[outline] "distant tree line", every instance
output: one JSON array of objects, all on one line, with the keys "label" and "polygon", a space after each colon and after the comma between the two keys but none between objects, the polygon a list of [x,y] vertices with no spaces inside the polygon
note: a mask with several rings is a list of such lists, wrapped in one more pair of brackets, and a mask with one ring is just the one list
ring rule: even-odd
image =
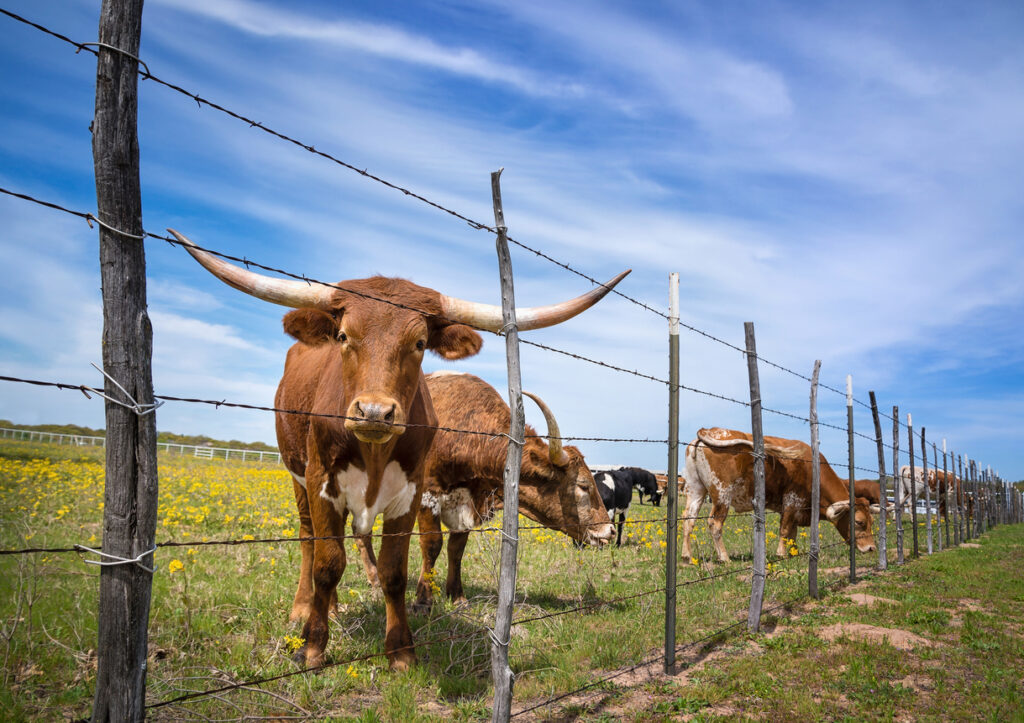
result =
[{"label": "distant tree line", "polygon": [[[203,435],[188,435],[169,432],[158,432],[158,442],[200,446],[224,447],[257,451],[277,451],[277,447],[261,442],[244,442],[237,440],[219,440]],[[53,424],[25,425],[17,424],[5,419],[0,419],[0,427],[61,434],[105,437],[105,429],[96,429],[70,424]]]}]

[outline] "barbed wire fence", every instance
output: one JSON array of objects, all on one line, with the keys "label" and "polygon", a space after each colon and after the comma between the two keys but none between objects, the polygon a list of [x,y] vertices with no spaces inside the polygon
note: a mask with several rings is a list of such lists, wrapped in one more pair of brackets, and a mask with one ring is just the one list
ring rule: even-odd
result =
[{"label": "barbed wire fence", "polygon": [[[772,563],[766,562],[764,543],[766,535],[764,507],[759,507],[747,515],[734,514],[730,517],[735,525],[739,519],[750,520],[752,530],[759,527],[762,537],[760,555],[751,557],[751,565],[719,572],[714,572],[713,551],[696,545],[696,553],[691,560],[682,562],[691,564],[697,575],[675,583],[674,576],[678,561],[672,556],[666,556],[666,579],[673,579],[673,583],[623,596],[594,600],[553,612],[544,612],[512,618],[511,625],[523,626],[564,616],[587,614],[599,609],[612,607],[635,600],[678,591],[683,588],[704,584],[719,584],[725,580],[748,577],[752,586],[781,583],[798,564],[806,561],[809,566],[816,566],[821,551],[843,549],[847,543],[840,542],[825,546],[812,552],[794,552]],[[1019,499],[1008,498],[1005,488],[999,489],[1001,481],[988,470],[981,468],[973,461],[967,460],[965,473],[943,476],[942,481],[950,480],[944,489],[939,481],[935,490],[946,497],[946,534],[949,530],[949,510],[954,516],[952,541],[970,539],[995,524],[1020,520]],[[910,423],[903,425],[895,408],[891,416],[880,413],[874,404],[869,404],[857,399],[849,392],[822,384],[821,388],[847,398],[850,411],[848,424],[844,426],[818,422],[819,427],[846,434],[850,449],[849,476],[851,510],[854,504],[853,479],[855,471],[886,480],[885,471],[856,467],[853,463],[853,445],[855,437],[879,446],[880,467],[885,467],[882,449],[888,449],[892,462],[892,485],[903,485],[903,473],[898,471],[900,458],[898,437],[901,429],[909,431],[912,449],[918,438],[913,436]],[[503,719],[525,715],[538,709],[554,706],[563,700],[583,694],[638,668],[651,665],[675,655],[742,626],[745,608],[754,609],[750,602],[755,592],[736,589],[723,591],[714,601],[717,608],[732,604],[733,620],[722,627],[705,632],[698,637],[680,642],[675,630],[666,631],[666,651],[652,654],[622,670],[602,676],[572,691],[563,692],[544,700],[526,702],[516,710],[507,712]],[[473,228],[495,234],[500,232],[499,228],[480,223],[399,185],[372,174],[302,141],[272,129],[265,125],[155,76],[141,60],[132,56],[128,59],[138,61],[145,70],[135,69],[140,79],[149,80],[195,101],[198,105],[210,107],[254,128],[352,171],[369,180],[383,185],[419,202],[425,203],[467,224]],[[118,565],[126,564],[153,572],[147,563],[159,548],[249,545],[296,542],[302,543],[337,538],[332,536],[300,536],[250,539],[200,540],[183,541],[169,540],[154,543],[152,549],[138,550],[134,556],[113,555],[106,549],[96,550],[81,545],[59,548],[31,548],[0,550],[0,555],[11,555],[73,553],[81,555],[94,554],[104,559],[90,561],[97,564]],[[581,354],[520,338],[519,342],[584,363],[602,367],[613,373],[626,374],[665,386],[670,392],[682,391],[735,405],[758,409],[763,413],[811,424],[813,419],[793,412],[762,405],[759,394],[747,401],[681,383],[632,370]],[[364,661],[384,659],[385,653],[372,653],[340,660],[333,660],[315,668],[302,669],[279,675],[252,678],[245,681],[234,681],[218,687],[185,693],[147,704],[143,698],[137,712],[180,706],[185,703],[215,696],[235,690],[241,690],[288,678]],[[253,409],[280,415],[301,415],[342,420],[349,419],[342,415],[321,415],[302,410],[267,407],[231,402],[153,394],[152,401],[213,405],[217,407]],[[810,377],[759,356],[748,347],[738,346],[694,326],[679,322],[680,326],[698,337],[740,353],[745,360],[755,365],[760,363],[782,373],[812,382]],[[893,422],[894,442],[891,446],[882,441],[880,433],[872,436],[853,429],[853,404],[872,411],[876,418],[880,416]],[[58,211],[74,215],[119,236],[129,236],[124,231],[100,221],[97,214],[73,210],[51,201],[41,200],[20,192],[0,188],[2,193]],[[1,8],[0,13],[72,45],[79,52],[84,50],[100,58],[100,49],[104,49],[124,60],[125,52],[107,44],[98,44],[101,48],[94,50],[91,46],[97,43],[80,43]],[[529,434],[525,438],[566,441],[596,441],[633,444],[654,444],[667,446],[679,445],[679,439],[617,438],[594,436],[553,436]],[[351,289],[310,278],[281,269],[276,269],[245,258],[239,258],[211,249],[202,249],[223,259],[277,273],[312,284],[342,289],[353,294]],[[476,620],[474,629],[461,633],[436,636],[419,642],[418,646],[430,646],[476,638],[485,639],[491,633],[486,621]],[[715,516],[683,515],[672,513],[652,520],[626,520],[627,524],[636,527],[653,523],[664,524],[666,537],[678,522],[712,521]],[[61,381],[45,381],[3,376],[0,380],[11,383],[21,383],[77,391],[87,394],[91,391],[100,394],[97,390],[89,386]],[[509,237],[509,242],[595,284],[601,284],[596,279],[570,265]],[[152,405],[138,401],[126,392],[128,402],[107,397],[107,404],[127,408],[140,417],[151,409]],[[642,310],[671,321],[671,316],[614,288],[613,293]],[[493,430],[471,430],[432,425],[435,430],[455,434],[495,436]],[[762,611],[761,600],[757,601],[757,615],[784,608],[805,595],[780,602],[777,596],[772,599],[773,604]],[[143,231],[129,235],[133,238],[147,238],[184,246],[178,239]],[[470,532],[499,540],[506,533],[493,526],[475,529]],[[915,556],[919,553],[916,545],[917,525],[917,497],[910,501],[912,529],[915,541]],[[854,539],[851,535],[850,578],[855,577]],[[925,510],[929,538],[933,531],[930,501]],[[901,541],[905,526],[898,518],[892,526]],[[673,499],[679,490],[673,473],[668,480]],[[932,470],[938,469],[937,448],[932,442]],[[374,302],[396,305],[392,300],[366,296]],[[887,553],[884,547],[880,552],[880,567],[884,567]],[[926,471],[922,481],[925,495],[930,488]],[[545,527],[517,526],[517,530],[541,530]],[[372,533],[369,537],[380,540],[389,533]],[[764,463],[764,457],[751,452],[757,463]],[[922,429],[920,440],[922,448],[927,449]],[[883,527],[888,532],[888,518],[883,515]],[[912,471],[908,479],[913,485],[917,478]],[[898,494],[893,501],[900,506],[901,499]],[[948,499],[950,491],[955,495],[952,504]],[[423,535],[422,531],[398,534]],[[900,562],[903,558],[902,547],[897,554]],[[510,687],[508,694],[511,703],[512,692]],[[888,502],[884,493],[881,501]],[[800,461],[811,464],[811,459]],[[831,585],[841,584],[841,579]],[[945,448],[943,458],[945,471]],[[108,389],[108,394],[116,394]]]}]

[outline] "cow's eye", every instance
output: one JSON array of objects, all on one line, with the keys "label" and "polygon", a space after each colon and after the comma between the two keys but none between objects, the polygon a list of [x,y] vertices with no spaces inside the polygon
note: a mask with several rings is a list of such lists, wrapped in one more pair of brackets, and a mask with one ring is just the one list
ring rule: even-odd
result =
[{"label": "cow's eye", "polygon": [[339,331],[338,336],[339,341],[344,342],[345,342],[349,339],[348,338],[347,334],[343,331]]},{"label": "cow's eye", "polygon": [[421,339],[416,342],[416,349],[419,351],[423,351],[425,348],[426,342]]}]

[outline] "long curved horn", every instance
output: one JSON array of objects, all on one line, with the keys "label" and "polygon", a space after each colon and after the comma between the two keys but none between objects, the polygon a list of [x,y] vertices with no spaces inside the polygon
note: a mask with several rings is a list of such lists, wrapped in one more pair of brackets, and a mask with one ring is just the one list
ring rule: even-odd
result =
[{"label": "long curved horn", "polygon": [[548,439],[549,457],[551,462],[557,466],[565,466],[569,460],[568,456],[563,449],[560,435],[560,431],[556,419],[551,411],[541,398],[529,392],[524,391],[523,394],[530,397],[538,406],[544,415],[548,429]]},{"label": "long curved horn", "polygon": [[311,307],[325,308],[329,306],[336,289],[315,283],[269,277],[239,267],[200,249],[184,235],[172,229],[168,229],[194,258],[205,268],[228,285],[255,297],[273,303],[294,308]]},{"label": "long curved horn", "polygon": [[[563,322],[583,312],[598,302],[626,276],[630,273],[631,269],[619,274],[604,284],[576,298],[556,304],[545,306],[516,308],[516,321],[518,330],[525,331],[552,326]],[[504,325],[501,306],[472,302],[441,294],[441,301],[444,314],[448,319],[487,331],[498,332]]]}]

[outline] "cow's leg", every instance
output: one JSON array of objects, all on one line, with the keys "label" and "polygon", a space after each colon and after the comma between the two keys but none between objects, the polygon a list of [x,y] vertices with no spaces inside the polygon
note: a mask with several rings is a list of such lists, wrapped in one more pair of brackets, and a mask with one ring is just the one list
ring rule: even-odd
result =
[{"label": "cow's leg", "polygon": [[709,526],[714,546],[718,554],[719,560],[724,563],[728,563],[730,559],[723,542],[722,535],[724,524],[728,514],[729,506],[724,504],[716,503],[713,506],[711,515],[709,519]]},{"label": "cow's leg", "polygon": [[685,560],[693,560],[690,543],[691,535],[699,512],[704,500],[704,495],[702,491],[699,495],[688,492],[686,505],[682,523],[682,534],[683,538],[682,555]]},{"label": "cow's leg", "polygon": [[469,531],[450,532],[448,544],[448,571],[446,583],[446,596],[456,604],[466,603],[466,599],[463,591],[461,567],[465,548],[468,543]]},{"label": "cow's leg", "polygon": [[419,505],[419,493],[414,500],[415,507],[404,515],[384,522],[384,536],[380,550],[378,571],[385,600],[386,614],[386,633],[384,646],[391,670],[400,671],[405,670],[417,661],[405,604],[405,594],[408,576],[408,552],[410,537],[416,518],[416,509]]},{"label": "cow's leg", "polygon": [[[312,540],[305,540],[300,542],[301,559],[298,585],[289,617],[290,622],[304,622],[308,619],[313,597],[313,578],[312,573],[314,544]],[[294,492],[300,521],[300,538],[308,538],[313,536],[307,493],[306,488],[293,479]]]},{"label": "cow's leg", "polygon": [[618,515],[617,528],[617,536],[616,545],[617,547],[621,546],[622,535],[625,518],[625,512],[621,511]]},{"label": "cow's leg", "polygon": [[343,537],[347,511],[337,511],[332,502],[320,495],[321,486],[326,483],[326,474],[322,468],[314,468],[312,462],[307,468],[308,501],[314,537],[321,538],[313,541],[312,579],[314,586],[311,609],[302,633],[305,643],[294,656],[297,662],[304,662],[308,668],[318,667],[324,663],[324,652],[329,636],[328,616],[332,600],[336,602],[336,588],[346,566],[346,560]]},{"label": "cow's leg", "polygon": [[356,535],[353,529],[353,535],[355,543],[360,555],[364,570],[371,588],[379,587],[379,582],[377,566],[377,562],[374,551],[372,538],[370,534],[362,535]]},{"label": "cow's leg", "polygon": [[790,539],[795,543],[797,528],[796,518],[797,510],[789,508],[784,508],[780,520],[779,538],[776,555],[782,557],[788,556],[788,546],[785,541]]},{"label": "cow's leg", "polygon": [[418,513],[418,529],[420,533],[420,543],[422,562],[421,572],[417,587],[416,600],[412,607],[413,611],[422,613],[429,612],[432,606],[433,594],[431,583],[433,576],[435,564],[444,544],[439,516],[435,515],[432,509],[421,507]]}]

